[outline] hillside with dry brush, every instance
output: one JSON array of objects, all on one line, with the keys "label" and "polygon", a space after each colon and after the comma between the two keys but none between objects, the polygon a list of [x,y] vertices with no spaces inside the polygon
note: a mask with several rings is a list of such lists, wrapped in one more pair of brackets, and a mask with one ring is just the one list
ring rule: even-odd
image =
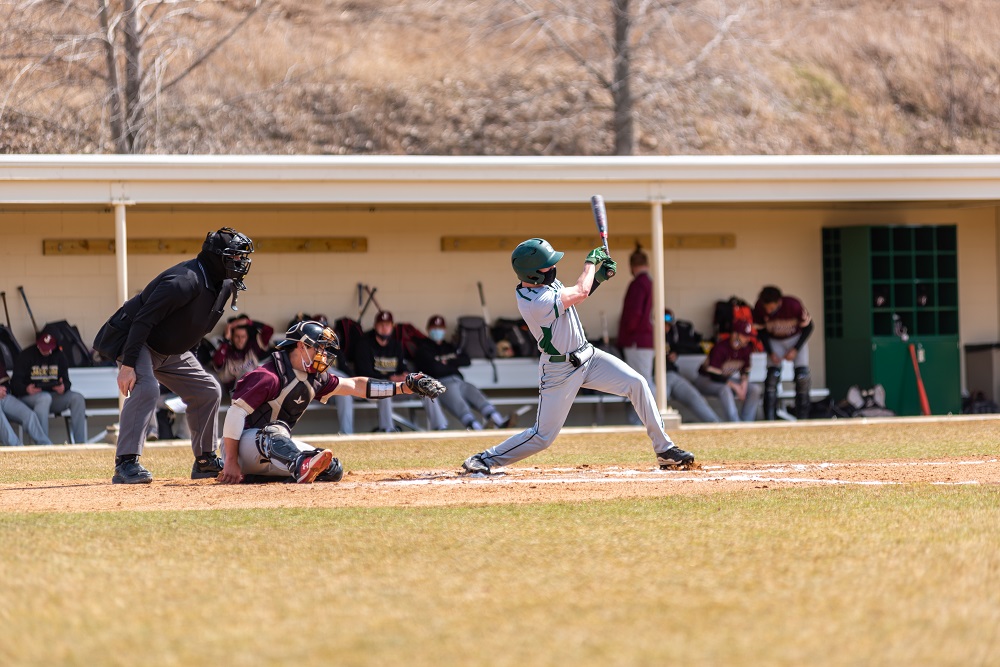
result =
[{"label": "hillside with dry brush", "polygon": [[[210,2],[149,2],[138,19],[142,44],[142,152],[164,154],[301,154],[606,155],[615,153],[614,72],[612,0],[564,3],[547,0],[495,0],[447,2],[433,0],[242,0]],[[1000,154],[1000,2],[993,0],[615,0],[629,11],[628,58],[634,132],[631,154]],[[0,3],[5,29],[0,41],[0,153],[115,153],[110,123],[107,51],[92,0],[14,1]],[[112,13],[123,5],[113,0],[106,5]]]}]

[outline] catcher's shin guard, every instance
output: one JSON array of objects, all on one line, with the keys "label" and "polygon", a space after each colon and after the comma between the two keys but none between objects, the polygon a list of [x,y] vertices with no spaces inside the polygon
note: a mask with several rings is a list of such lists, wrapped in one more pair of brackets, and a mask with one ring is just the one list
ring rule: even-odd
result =
[{"label": "catcher's shin guard", "polygon": [[[326,450],[314,449],[303,451],[292,441],[290,429],[284,422],[276,421],[268,424],[257,433],[257,447],[261,454],[274,463],[279,463],[285,468],[296,483],[311,483],[320,475],[328,472],[333,460],[332,453]],[[336,471],[332,471],[332,476],[336,476]]]},{"label": "catcher's shin guard", "polygon": [[808,367],[795,367],[794,371],[795,393],[795,410],[797,419],[808,419],[810,415],[811,407],[810,389],[811,385],[810,371]]},{"label": "catcher's shin guard", "polygon": [[768,366],[766,370],[763,399],[762,403],[763,407],[763,415],[765,420],[772,421],[776,419],[777,401],[777,391],[781,373],[781,367]]}]

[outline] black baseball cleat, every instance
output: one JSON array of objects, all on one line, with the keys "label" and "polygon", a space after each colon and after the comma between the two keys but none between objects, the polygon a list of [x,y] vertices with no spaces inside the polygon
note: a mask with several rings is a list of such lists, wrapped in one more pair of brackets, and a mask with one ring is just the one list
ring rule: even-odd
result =
[{"label": "black baseball cleat", "polygon": [[484,461],[481,454],[475,454],[462,463],[462,467],[466,473],[473,474],[490,474],[490,468]]},{"label": "black baseball cleat", "polygon": [[657,462],[661,470],[673,469],[680,468],[684,469],[689,468],[694,464],[695,459],[694,455],[675,446],[674,446],[663,452],[657,454]]},{"label": "black baseball cleat", "polygon": [[191,480],[211,478],[217,478],[223,469],[223,461],[213,451],[197,458],[192,465]]},{"label": "black baseball cleat", "polygon": [[123,462],[116,466],[114,475],[112,479],[112,484],[148,484],[152,482],[152,474],[146,469],[135,459],[131,459]]},{"label": "black baseball cleat", "polygon": [[497,427],[498,429],[509,428],[515,428],[517,424],[517,412],[510,412]]}]

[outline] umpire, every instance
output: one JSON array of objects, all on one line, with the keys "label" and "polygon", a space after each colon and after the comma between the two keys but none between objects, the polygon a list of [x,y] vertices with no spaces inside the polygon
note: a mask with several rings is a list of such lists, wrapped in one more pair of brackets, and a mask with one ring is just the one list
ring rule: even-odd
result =
[{"label": "umpire", "polygon": [[99,331],[93,347],[106,358],[118,360],[118,388],[126,398],[121,412],[113,484],[149,484],[152,480],[152,474],[140,464],[147,426],[155,411],[161,383],[185,401],[195,460],[191,472],[192,479],[217,477],[223,465],[215,452],[218,427],[217,415],[221,400],[221,389],[217,380],[203,369],[191,350],[213,329],[222,316],[226,302],[231,298],[234,311],[238,292],[246,289],[242,279],[250,269],[253,244],[249,238],[231,228],[225,227],[208,234],[197,257],[167,269],[149,283],[141,293],[126,302]]}]

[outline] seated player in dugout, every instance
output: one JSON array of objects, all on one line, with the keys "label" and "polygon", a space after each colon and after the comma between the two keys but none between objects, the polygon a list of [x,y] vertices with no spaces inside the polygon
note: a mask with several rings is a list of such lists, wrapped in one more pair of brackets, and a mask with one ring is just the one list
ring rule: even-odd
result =
[{"label": "seated player in dugout", "polygon": [[223,430],[223,469],[217,479],[223,483],[278,481],[309,483],[317,481],[340,481],[344,468],[329,450],[314,448],[291,437],[291,431],[313,399],[325,404],[331,396],[346,394],[373,399],[386,399],[398,394],[415,394],[435,398],[446,390],[436,379],[419,373],[409,373],[399,382],[362,377],[339,378],[327,371],[340,347],[338,338],[332,329],[317,322],[308,320],[295,323],[276,346],[277,350],[262,365],[243,376],[234,387],[232,404],[226,415]]}]

